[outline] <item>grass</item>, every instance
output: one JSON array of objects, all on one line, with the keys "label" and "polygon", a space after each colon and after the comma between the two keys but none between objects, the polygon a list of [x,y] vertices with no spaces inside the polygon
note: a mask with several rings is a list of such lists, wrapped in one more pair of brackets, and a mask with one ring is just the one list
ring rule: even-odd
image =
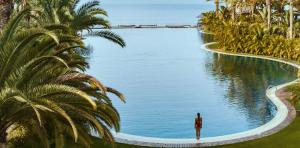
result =
[{"label": "grass", "polygon": [[214,147],[217,148],[263,148],[299,148],[300,146],[300,117],[297,117],[292,123],[292,124],[288,126],[288,127],[277,133],[267,137],[251,141],[245,142],[229,145]]},{"label": "grass", "polygon": [[215,44],[211,44],[207,46],[207,48],[214,49],[218,49],[218,43],[213,43]]},{"label": "grass", "polygon": [[[296,117],[296,118],[289,126],[277,133],[260,139],[244,142],[235,144],[220,146],[212,147],[215,148],[299,148],[300,146],[300,117]],[[105,147],[109,148],[111,147],[102,143],[99,139],[95,139],[95,144],[94,142],[93,148]],[[137,146],[122,144],[116,144],[116,148],[147,148],[145,147]]]}]

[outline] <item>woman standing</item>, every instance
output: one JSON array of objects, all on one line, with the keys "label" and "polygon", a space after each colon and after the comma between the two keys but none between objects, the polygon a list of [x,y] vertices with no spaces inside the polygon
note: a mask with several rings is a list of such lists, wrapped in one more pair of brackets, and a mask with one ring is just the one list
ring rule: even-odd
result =
[{"label": "woman standing", "polygon": [[201,118],[200,113],[197,113],[197,117],[195,119],[195,123],[196,137],[197,140],[200,140],[200,133],[202,126],[202,116]]}]

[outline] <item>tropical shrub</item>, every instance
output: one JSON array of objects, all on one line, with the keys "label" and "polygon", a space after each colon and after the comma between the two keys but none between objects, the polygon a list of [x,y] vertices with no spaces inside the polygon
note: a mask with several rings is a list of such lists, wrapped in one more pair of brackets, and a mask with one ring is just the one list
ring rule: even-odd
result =
[{"label": "tropical shrub", "polygon": [[299,112],[300,110],[300,83],[298,83],[300,82],[296,83],[287,87],[286,90],[287,92],[288,90],[289,94],[286,99],[293,105],[294,105],[295,109]]},{"label": "tropical shrub", "polygon": [[90,137],[92,132],[96,133],[103,139],[113,143],[113,137],[110,131],[112,128],[119,132],[119,123],[120,119],[117,111],[113,106],[111,100],[106,93],[114,93],[124,101],[123,95],[112,88],[105,86],[95,78],[84,73],[83,71],[88,65],[86,57],[81,54],[86,49],[81,37],[62,25],[58,24],[38,25],[38,24],[26,26],[22,23],[29,14],[37,13],[27,8],[10,17],[11,18],[0,33],[0,121],[0,145],[5,147],[11,142],[28,137],[38,137],[40,146],[35,145],[35,147],[64,147],[65,139],[72,138],[73,142],[88,148],[92,142]]},{"label": "tropical shrub", "polygon": [[218,48],[228,51],[238,53],[246,53],[258,55],[273,56],[273,57],[291,59],[291,60],[300,61],[300,39],[298,38],[290,39],[286,39],[286,28],[273,25],[269,31],[264,23],[253,23],[252,21],[248,21],[244,17],[240,17],[241,21],[222,20],[211,15],[213,13],[209,12],[204,14],[200,21],[203,31],[214,33],[214,40],[218,42]]}]

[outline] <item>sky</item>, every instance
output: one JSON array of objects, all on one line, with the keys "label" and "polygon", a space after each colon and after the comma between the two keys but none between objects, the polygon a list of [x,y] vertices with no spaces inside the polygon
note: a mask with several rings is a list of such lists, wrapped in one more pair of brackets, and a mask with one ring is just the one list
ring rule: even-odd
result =
[{"label": "sky", "polygon": [[[197,17],[203,12],[215,9],[214,1],[200,0],[99,0],[101,4],[100,7],[107,11],[109,16],[108,19],[112,25],[139,24],[152,24],[165,25],[169,24],[170,25],[181,24],[193,25],[197,24]],[[91,1],[89,0],[82,0],[80,3],[82,4]]]}]

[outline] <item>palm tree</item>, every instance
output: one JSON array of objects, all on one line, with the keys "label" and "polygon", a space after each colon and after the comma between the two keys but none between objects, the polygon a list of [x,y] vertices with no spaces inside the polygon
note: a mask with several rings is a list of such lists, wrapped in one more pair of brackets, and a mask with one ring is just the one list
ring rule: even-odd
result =
[{"label": "palm tree", "polygon": [[267,14],[267,26],[269,31],[271,27],[271,12],[272,14],[271,9],[271,4],[270,0],[266,0]]},{"label": "palm tree", "polygon": [[216,15],[218,18],[219,14],[219,7],[220,3],[219,0],[215,0],[216,10]]},{"label": "palm tree", "polygon": [[294,20],[293,5],[293,0],[289,0],[289,15],[290,13],[289,22],[289,32],[288,30],[289,34],[288,32],[289,38],[293,38],[293,26]]},{"label": "palm tree", "polygon": [[[219,12],[220,0],[214,0],[215,2],[215,16],[218,17],[219,16]],[[211,0],[206,0],[209,1]]]},{"label": "palm tree", "polygon": [[110,132],[110,127],[119,132],[119,115],[117,111],[113,106],[107,92],[114,93],[124,101],[123,95],[117,91],[104,85],[96,79],[91,76],[82,73],[80,69],[84,70],[87,65],[86,59],[81,54],[78,50],[85,50],[84,44],[79,36],[71,36],[67,29],[60,25],[50,25],[46,29],[41,26],[22,28],[21,23],[25,16],[32,12],[29,8],[24,10],[12,17],[4,27],[0,35],[0,96],[0,147],[6,147],[8,142],[12,139],[13,135],[22,129],[27,129],[31,132],[23,132],[23,134],[35,135],[40,138],[41,147],[50,147],[50,143],[54,143],[56,147],[63,147],[64,143],[65,137],[72,137],[76,143],[81,144],[85,147],[89,147],[91,143],[90,134],[92,130],[96,131],[101,138],[113,143],[113,137]]},{"label": "palm tree", "polygon": [[229,1],[231,2],[231,18],[234,22],[236,15],[235,17],[236,13],[236,6],[237,2],[234,0]]},{"label": "palm tree", "polygon": [[13,3],[12,0],[0,0],[0,31],[1,29],[4,25],[5,24],[6,24],[9,19],[12,12],[13,7]]},{"label": "palm tree", "polygon": [[[40,0],[0,0],[0,6],[3,5],[5,9],[1,9],[3,16],[0,22],[0,29],[6,23],[10,16],[13,10],[13,1],[17,6],[17,11],[21,11],[21,10],[26,8],[26,6],[32,7],[41,11],[32,17],[37,17],[44,18],[43,21],[46,27],[50,24],[59,24],[63,25],[73,31],[73,33],[82,36],[82,32],[86,32],[85,36],[92,36],[97,37],[104,38],[116,43],[122,47],[125,47],[126,44],[122,38],[116,34],[108,30],[104,30],[98,31],[93,30],[94,27],[101,27],[110,28],[109,22],[102,16],[107,17],[107,13],[103,9],[99,8],[100,2],[95,0],[85,3],[79,6],[78,7],[80,0],[71,0],[73,1],[59,0],[48,1]],[[27,21],[31,20],[28,16]]]},{"label": "palm tree", "polygon": [[[78,35],[82,37],[93,36],[107,39],[123,47],[125,46],[125,43],[121,37],[108,30],[97,31],[92,28],[97,27],[103,27],[109,29],[111,24],[104,18],[108,16],[107,15],[106,11],[100,8],[99,9],[100,2],[95,0],[79,5],[80,0],[71,0],[73,1],[59,0],[48,1],[42,0],[37,0],[37,4],[38,5],[34,6],[41,10],[42,14],[43,15],[39,16],[44,18],[44,25],[53,24],[60,24],[68,28],[72,31],[73,35]],[[84,35],[81,33],[85,33]]]}]

